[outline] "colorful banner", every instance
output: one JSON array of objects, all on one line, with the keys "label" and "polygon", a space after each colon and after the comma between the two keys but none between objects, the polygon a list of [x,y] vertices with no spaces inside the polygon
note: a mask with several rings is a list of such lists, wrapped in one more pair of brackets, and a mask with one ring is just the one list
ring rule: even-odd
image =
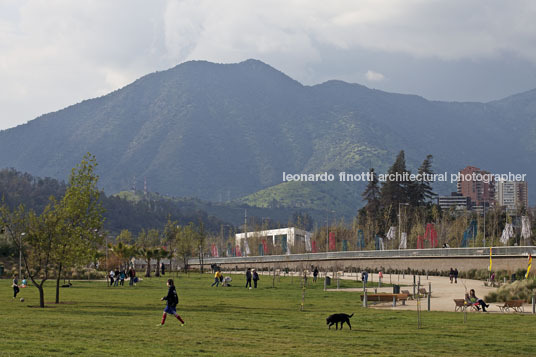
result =
[{"label": "colorful banner", "polygon": [[235,256],[239,257],[242,256],[241,253],[240,247],[241,246],[237,245],[236,244],[235,253],[236,251]]},{"label": "colorful banner", "polygon": [[317,248],[316,241],[312,241],[312,253],[317,253]]},{"label": "colorful banner", "polygon": [[265,254],[269,254],[267,247],[267,243],[265,239],[262,240],[263,252]]},{"label": "colorful banner", "polygon": [[245,255],[243,256],[247,256],[251,255],[251,253],[248,242],[246,241],[248,240],[244,240]]},{"label": "colorful banner", "polygon": [[331,251],[335,251],[336,249],[336,243],[335,234],[334,232],[330,232],[329,235],[329,250]]},{"label": "colorful banner", "polygon": [[529,252],[528,262],[528,266],[527,271],[525,275],[525,278],[528,278],[529,273],[531,269],[532,261],[532,257],[530,253]]},{"label": "colorful banner", "polygon": [[212,252],[212,257],[219,257],[217,245],[216,247],[216,244],[212,244],[211,250]]},{"label": "colorful banner", "polygon": [[343,251],[348,251],[348,242],[347,240],[343,240]]},{"label": "colorful banner", "polygon": [[264,254],[264,249],[263,244],[259,244],[258,249],[260,257],[261,256],[265,255]]},{"label": "colorful banner", "polygon": [[305,236],[305,246],[306,252],[311,252],[312,248],[311,247],[311,241],[310,236],[311,235],[307,234]]},{"label": "colorful banner", "polygon": [[437,233],[435,229],[435,225],[433,223],[429,223],[426,225],[426,229],[424,239],[430,241],[430,247],[432,248],[436,248],[438,244]]},{"label": "colorful banner", "polygon": [[399,246],[399,249],[406,249],[407,247],[407,234],[406,232],[402,232],[401,234],[401,238]]},{"label": "colorful banner", "polygon": [[491,272],[492,270],[492,247],[490,247],[489,263],[488,271]]},{"label": "colorful banner", "polygon": [[287,241],[287,237],[285,235],[282,240],[282,254],[290,254],[290,252]]},{"label": "colorful banner", "polygon": [[396,226],[391,226],[389,229],[388,234],[387,232],[386,238],[389,240],[395,239],[396,235]]},{"label": "colorful banner", "polygon": [[227,251],[226,255],[229,257],[233,256],[231,243],[229,241],[227,244]]},{"label": "colorful banner", "polygon": [[365,248],[364,233],[360,228],[357,233],[357,248],[359,249],[363,249]]},{"label": "colorful banner", "polygon": [[471,220],[470,224],[466,230],[464,231],[463,238],[461,245],[461,247],[467,247],[469,243],[469,240],[472,239],[476,238],[477,234],[477,225],[476,220]]},{"label": "colorful banner", "polygon": [[420,235],[418,235],[417,240],[417,249],[424,249],[424,237]]}]

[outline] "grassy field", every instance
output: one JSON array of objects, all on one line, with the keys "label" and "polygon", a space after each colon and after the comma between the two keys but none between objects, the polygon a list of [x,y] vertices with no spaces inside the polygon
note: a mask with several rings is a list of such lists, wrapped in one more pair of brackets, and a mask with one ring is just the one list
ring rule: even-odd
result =
[{"label": "grassy field", "polygon": [[[321,281],[306,290],[305,310],[301,313],[300,304],[302,291],[297,279],[281,278],[276,282],[276,288],[271,288],[271,279],[261,275],[260,288],[251,290],[243,288],[244,276],[233,276],[235,285],[228,288],[211,288],[212,278],[210,274],[174,277],[180,297],[179,312],[187,324],[182,328],[175,318],[169,316],[164,327],[158,327],[164,305],[159,299],[167,293],[164,278],[145,279],[135,287],[107,287],[105,282],[76,281],[72,288],[62,289],[62,305],[49,303],[45,309],[35,307],[38,303],[37,289],[30,287],[22,290],[21,295],[26,301],[13,301],[10,280],[1,280],[0,301],[0,356],[81,355],[101,356],[112,355],[131,356],[196,355],[217,356],[305,356],[396,355],[466,355],[477,356],[534,355],[536,348],[535,332],[536,316],[529,315],[469,313],[467,324],[463,323],[463,313],[422,312],[422,329],[417,329],[416,311],[382,311],[362,308],[358,292],[323,292]],[[356,313],[351,320],[354,329],[328,330],[325,321],[326,316],[336,312]],[[51,281],[46,290],[45,301],[54,301],[54,285]],[[356,282],[344,281],[344,287],[358,286]]]}]

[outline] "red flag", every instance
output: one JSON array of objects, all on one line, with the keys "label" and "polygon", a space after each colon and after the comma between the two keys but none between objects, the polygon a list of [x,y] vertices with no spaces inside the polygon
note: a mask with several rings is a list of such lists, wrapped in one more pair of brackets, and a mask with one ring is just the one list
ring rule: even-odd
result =
[{"label": "red flag", "polygon": [[424,237],[420,235],[417,238],[417,249],[424,249]]},{"label": "red flag", "polygon": [[329,250],[333,251],[336,250],[336,243],[335,234],[334,232],[330,232],[329,235]]},{"label": "red flag", "polygon": [[317,250],[316,241],[312,241],[312,253],[317,253]]},{"label": "red flag", "polygon": [[431,247],[436,248],[438,246],[437,231],[436,231],[434,226],[432,226],[431,235],[430,244],[431,242]]},{"label": "red flag", "polygon": [[264,254],[267,255],[268,253],[267,245],[266,240],[263,239],[262,242]]},{"label": "red flag", "polygon": [[239,245],[236,245],[236,256],[241,256],[241,252],[240,247]]}]

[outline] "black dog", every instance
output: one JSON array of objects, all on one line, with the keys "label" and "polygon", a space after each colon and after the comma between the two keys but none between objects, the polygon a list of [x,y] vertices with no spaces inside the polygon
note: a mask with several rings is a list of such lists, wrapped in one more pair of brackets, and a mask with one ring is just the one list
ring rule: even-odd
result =
[{"label": "black dog", "polygon": [[352,312],[352,315],[348,315],[343,313],[338,313],[340,314],[333,314],[326,318],[326,324],[329,324],[328,328],[330,329],[333,324],[337,325],[336,326],[336,330],[338,329],[338,325],[340,322],[341,326],[341,330],[345,321],[351,330],[350,318],[354,315]]}]

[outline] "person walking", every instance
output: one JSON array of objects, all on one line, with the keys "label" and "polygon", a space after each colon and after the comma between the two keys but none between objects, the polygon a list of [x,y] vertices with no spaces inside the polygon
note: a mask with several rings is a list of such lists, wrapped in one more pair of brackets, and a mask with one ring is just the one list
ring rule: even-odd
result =
[{"label": "person walking", "polygon": [[129,285],[132,286],[134,285],[134,282],[136,274],[134,267],[131,267],[128,272],[129,280]]},{"label": "person walking", "polygon": [[313,273],[313,282],[316,283],[319,272],[317,267],[315,267]]},{"label": "person walking", "polygon": [[13,289],[13,299],[15,299],[20,290],[18,284],[18,276],[16,275],[14,276],[13,277],[12,285]]},{"label": "person walking", "polygon": [[161,266],[161,275],[165,275],[165,265],[162,261]]},{"label": "person walking", "polygon": [[222,275],[220,271],[218,269],[215,273],[214,277],[214,281],[211,286],[212,288],[215,284],[217,288],[218,287],[220,282],[220,279]]},{"label": "person walking", "polygon": [[113,286],[114,282],[115,273],[112,269],[109,274],[110,280],[110,286]]},{"label": "person walking", "polygon": [[458,270],[456,267],[454,271],[454,276],[455,284],[457,284],[458,275],[459,273],[458,274]]},{"label": "person walking", "polygon": [[126,277],[126,274],[123,268],[120,272],[119,276],[120,282],[120,286],[124,286],[124,281]]},{"label": "person walking", "polygon": [[252,289],[251,285],[252,277],[251,269],[249,267],[246,272],[246,286],[245,286],[247,289],[249,285],[249,289]]},{"label": "person walking", "polygon": [[258,280],[260,280],[259,276],[255,269],[253,269],[252,274],[253,276],[254,288],[257,288],[257,284]]},{"label": "person walking", "polygon": [[120,276],[119,268],[116,268],[116,270],[114,272],[115,279],[114,286],[118,286],[119,280],[119,274]]},{"label": "person walking", "polygon": [[181,326],[184,326],[185,323],[181,316],[175,311],[179,301],[178,295],[172,279],[167,280],[168,291],[167,295],[161,298],[161,301],[166,301],[166,307],[164,310],[161,322],[158,326],[164,326],[167,314],[172,314],[181,322]]}]

